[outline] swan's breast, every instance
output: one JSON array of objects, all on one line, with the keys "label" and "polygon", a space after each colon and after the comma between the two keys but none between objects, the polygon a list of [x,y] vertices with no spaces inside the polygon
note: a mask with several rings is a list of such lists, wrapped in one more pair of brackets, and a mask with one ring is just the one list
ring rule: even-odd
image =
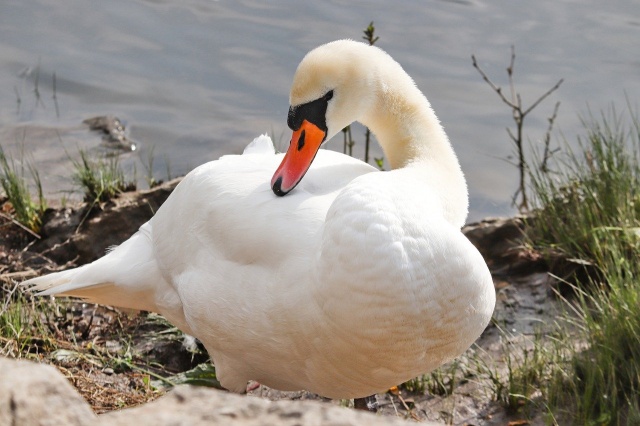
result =
[{"label": "swan's breast", "polygon": [[354,181],[353,191],[348,187],[336,199],[327,215],[318,268],[320,278],[313,295],[325,317],[327,340],[331,348],[319,362],[326,369],[328,363],[339,374],[369,380],[369,385],[390,386],[434,368],[464,351],[477,337],[490,319],[495,298],[490,274],[480,254],[461,233],[440,215],[440,206],[427,194],[403,194],[403,190],[389,191],[385,183],[367,177],[364,182]]}]

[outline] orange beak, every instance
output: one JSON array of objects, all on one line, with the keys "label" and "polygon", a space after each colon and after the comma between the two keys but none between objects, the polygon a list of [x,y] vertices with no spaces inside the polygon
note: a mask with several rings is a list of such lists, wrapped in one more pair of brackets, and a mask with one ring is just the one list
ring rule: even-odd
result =
[{"label": "orange beak", "polygon": [[291,142],[283,160],[272,178],[271,183],[272,189],[275,194],[279,196],[284,196],[289,192],[300,182],[312,163],[320,147],[326,136],[326,133],[314,124],[304,119],[299,129],[293,132]]}]

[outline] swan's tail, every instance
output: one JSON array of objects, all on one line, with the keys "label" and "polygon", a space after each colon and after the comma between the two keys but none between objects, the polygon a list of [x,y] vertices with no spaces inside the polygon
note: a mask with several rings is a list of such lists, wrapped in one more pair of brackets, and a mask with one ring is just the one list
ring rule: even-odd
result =
[{"label": "swan's tail", "polygon": [[82,298],[89,302],[139,310],[158,311],[156,301],[157,290],[166,284],[157,266],[153,253],[150,224],[146,223],[133,236],[101,258],[89,264],[70,270],[54,273],[26,281],[21,284],[29,287],[40,295],[72,296]]}]

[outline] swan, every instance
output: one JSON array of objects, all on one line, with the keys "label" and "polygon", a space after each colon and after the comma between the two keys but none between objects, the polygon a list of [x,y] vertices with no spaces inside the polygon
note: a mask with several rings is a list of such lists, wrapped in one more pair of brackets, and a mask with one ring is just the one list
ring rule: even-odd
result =
[{"label": "swan", "polygon": [[[451,145],[430,104],[401,66],[381,49],[350,40],[339,40],[317,47],[304,57],[293,77],[288,118],[293,134],[287,154],[277,154],[269,137],[257,137],[241,155],[230,155],[197,167],[185,177],[153,217],[125,242],[91,264],[25,281],[41,295],[76,296],[91,302],[160,313],[184,332],[198,338],[208,350],[222,386],[231,391],[245,392],[249,379],[279,390],[306,390],[330,398],[360,398],[376,394],[433,369],[462,353],[478,338],[490,320],[495,304],[495,292],[491,275],[481,255],[460,231],[468,212],[467,184]],[[322,144],[355,120],[371,128],[393,170],[383,172],[352,157],[320,148]]]}]

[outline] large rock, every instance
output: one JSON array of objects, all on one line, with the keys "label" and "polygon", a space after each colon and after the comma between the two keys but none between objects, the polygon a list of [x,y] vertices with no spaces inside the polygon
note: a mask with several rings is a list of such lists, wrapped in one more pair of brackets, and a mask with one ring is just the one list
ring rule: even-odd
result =
[{"label": "large rock", "polygon": [[384,417],[365,412],[314,401],[291,401],[287,400],[271,401],[251,396],[243,396],[212,389],[187,386],[179,386],[163,397],[151,403],[138,407],[101,415],[101,426],[122,426],[134,424],[138,424],[203,426],[208,425],[252,426],[265,425],[289,426],[298,425],[333,425],[337,426],[364,425],[408,425],[405,420],[388,416]]},{"label": "large rock", "polygon": [[480,222],[470,224],[463,227],[462,231],[466,236],[477,248],[484,258],[493,275],[508,275],[529,274],[540,271],[547,271],[547,265],[541,255],[527,246],[527,239],[525,233],[526,222],[530,219],[520,216],[512,218],[491,218],[485,219]]},{"label": "large rock", "polygon": [[526,234],[526,228],[532,224],[534,216],[519,216],[511,218],[490,218],[464,226],[462,231],[466,236],[478,249],[483,256],[493,276],[512,277],[529,275],[540,272],[562,278],[557,283],[561,292],[573,293],[573,287],[565,283],[591,282],[599,273],[598,269],[589,262],[579,259],[570,258],[563,251],[546,248],[535,248]]},{"label": "large rock", "polygon": [[0,426],[18,425],[23,426],[49,425],[53,426],[64,425],[86,425],[95,424],[97,417],[89,406],[66,379],[53,367],[26,361],[9,359],[0,357]]},{"label": "large rock", "polygon": [[[89,406],[60,373],[53,367],[26,361],[9,359],[0,357],[0,426],[89,425],[101,426],[156,425],[188,426],[221,425],[238,426],[267,425],[289,426],[298,425],[333,425],[337,426],[364,425],[407,425],[404,419],[378,415],[314,401],[271,401],[257,397],[237,395],[213,389],[188,386],[177,387],[156,401],[136,407],[108,413],[97,417]],[[435,423],[420,423],[427,426]]]}]

